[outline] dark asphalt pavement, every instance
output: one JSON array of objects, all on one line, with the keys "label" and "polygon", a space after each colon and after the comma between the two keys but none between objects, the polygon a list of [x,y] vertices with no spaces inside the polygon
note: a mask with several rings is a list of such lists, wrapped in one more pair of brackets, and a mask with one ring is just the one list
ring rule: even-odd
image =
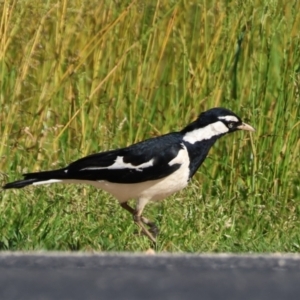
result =
[{"label": "dark asphalt pavement", "polygon": [[286,255],[264,256],[214,255],[157,255],[149,256],[141,254],[77,254],[39,253],[35,254],[9,253],[1,253],[0,258],[0,299],[31,299],[68,299],[73,300],[106,299],[114,300],[123,299],[133,300],[186,299],[259,300],[300,299],[300,256]]}]

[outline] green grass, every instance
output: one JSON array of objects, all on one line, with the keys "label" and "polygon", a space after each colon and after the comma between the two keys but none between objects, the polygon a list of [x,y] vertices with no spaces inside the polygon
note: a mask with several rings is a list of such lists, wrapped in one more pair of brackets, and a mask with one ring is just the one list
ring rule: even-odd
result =
[{"label": "green grass", "polygon": [[[5,0],[1,2],[0,43],[0,172],[2,184],[21,178],[21,173],[61,167],[87,154],[128,145],[134,142],[182,128],[202,111],[215,106],[222,106],[231,109],[257,129],[255,134],[240,132],[221,139],[212,150],[188,188],[159,203],[147,206],[145,214],[157,222],[161,229],[156,251],[221,252],[267,252],[271,251],[298,252],[300,245],[300,89],[300,73],[299,1],[182,1],[53,1],[21,1]],[[120,208],[116,200],[103,192],[87,186],[52,185],[0,192],[0,250],[30,250],[143,251],[151,246],[146,237],[135,235],[136,229],[129,214]]]}]

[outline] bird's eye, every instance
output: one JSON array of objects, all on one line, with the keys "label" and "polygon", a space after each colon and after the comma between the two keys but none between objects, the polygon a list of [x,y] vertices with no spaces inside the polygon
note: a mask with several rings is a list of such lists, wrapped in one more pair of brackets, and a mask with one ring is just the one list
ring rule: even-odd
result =
[{"label": "bird's eye", "polygon": [[234,123],[229,123],[228,126],[228,128],[233,128],[234,127]]}]

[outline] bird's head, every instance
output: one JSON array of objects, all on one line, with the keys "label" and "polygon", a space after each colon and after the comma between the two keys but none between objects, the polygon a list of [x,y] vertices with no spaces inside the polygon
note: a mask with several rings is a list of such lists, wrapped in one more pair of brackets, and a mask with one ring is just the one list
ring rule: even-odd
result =
[{"label": "bird's head", "polygon": [[211,109],[206,111],[200,114],[198,120],[204,127],[208,125],[220,122],[224,125],[225,125],[224,130],[228,129],[227,130],[227,132],[232,132],[237,130],[241,130],[254,131],[256,130],[251,126],[243,122],[240,117],[239,118],[236,114],[229,110],[225,108],[213,108]]},{"label": "bird's head", "polygon": [[227,133],[233,132],[238,130],[242,130],[255,131],[253,127],[243,122],[236,114],[229,110],[225,108],[213,108],[200,114],[198,118],[192,123],[182,130],[183,135],[184,133],[184,140],[188,142],[193,144],[200,141],[205,140],[217,138]]}]

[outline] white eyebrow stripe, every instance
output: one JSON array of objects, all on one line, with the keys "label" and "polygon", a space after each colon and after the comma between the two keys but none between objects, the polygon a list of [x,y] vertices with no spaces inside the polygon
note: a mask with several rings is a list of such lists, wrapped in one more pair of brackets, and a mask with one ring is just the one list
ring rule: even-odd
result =
[{"label": "white eyebrow stripe", "polygon": [[223,119],[227,121],[238,122],[239,122],[238,118],[237,117],[228,115],[229,116],[222,116],[218,117],[218,119],[223,120]]},{"label": "white eyebrow stripe", "polygon": [[229,130],[225,124],[221,121],[216,122],[208,125],[202,128],[199,128],[185,134],[183,138],[183,140],[192,144],[199,142],[203,140],[207,140],[213,137],[213,136],[217,136],[225,133],[229,131]]},{"label": "white eyebrow stripe", "polygon": [[123,158],[122,156],[117,156],[117,157],[113,164],[109,166],[105,167],[89,167],[81,169],[80,171],[87,170],[92,170],[111,169],[135,169],[139,171],[142,171],[143,168],[145,168],[153,166],[154,159],[153,158],[147,162],[143,163],[139,165],[135,166],[130,163],[124,163]]}]

